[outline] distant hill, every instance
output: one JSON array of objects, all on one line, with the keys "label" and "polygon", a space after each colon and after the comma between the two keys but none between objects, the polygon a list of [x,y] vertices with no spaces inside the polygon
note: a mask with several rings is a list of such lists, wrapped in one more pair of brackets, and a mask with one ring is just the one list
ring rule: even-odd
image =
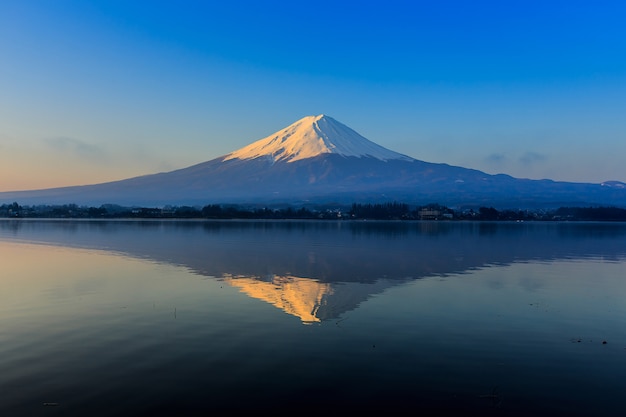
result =
[{"label": "distant hill", "polygon": [[415,204],[439,203],[450,206],[475,206],[486,205],[504,208],[527,208],[600,205],[626,207],[626,184],[612,180],[600,184],[521,179],[502,174],[492,175],[473,169],[421,161],[385,148],[367,139],[331,117],[320,115],[305,117],[267,137],[226,155],[182,169],[100,184],[0,193],[0,204],[16,201],[21,204],[74,204],[95,206],[106,204],[149,206],[227,204],[290,204],[295,205],[364,202],[372,203],[394,201]]}]

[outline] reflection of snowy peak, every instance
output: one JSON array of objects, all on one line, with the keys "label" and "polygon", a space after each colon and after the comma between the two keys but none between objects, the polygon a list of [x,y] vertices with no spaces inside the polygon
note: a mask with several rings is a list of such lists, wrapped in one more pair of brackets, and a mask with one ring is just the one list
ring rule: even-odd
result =
[{"label": "reflection of snowy peak", "polygon": [[324,154],[338,154],[343,156],[366,157],[371,157],[385,161],[394,159],[412,161],[413,158],[391,151],[367,139],[348,127],[325,115],[304,117],[291,125],[265,138],[253,143],[227,155],[224,160],[237,159],[245,160],[259,158],[266,158],[272,161],[294,162],[300,160],[314,157]]}]

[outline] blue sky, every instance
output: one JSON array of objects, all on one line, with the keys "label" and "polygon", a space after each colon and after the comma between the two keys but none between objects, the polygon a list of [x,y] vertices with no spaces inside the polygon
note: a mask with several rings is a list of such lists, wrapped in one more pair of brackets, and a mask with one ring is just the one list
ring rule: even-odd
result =
[{"label": "blue sky", "polygon": [[279,2],[3,0],[0,5],[0,191],[95,183],[181,168],[218,157],[268,135],[307,115],[327,114],[383,146],[424,161],[440,162],[520,177],[589,182],[626,179],[626,2],[490,1]]}]

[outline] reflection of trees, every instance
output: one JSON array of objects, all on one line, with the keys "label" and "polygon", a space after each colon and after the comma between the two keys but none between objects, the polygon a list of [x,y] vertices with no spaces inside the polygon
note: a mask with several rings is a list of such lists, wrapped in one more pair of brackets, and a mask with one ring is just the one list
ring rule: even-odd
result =
[{"label": "reflection of trees", "polygon": [[380,279],[412,279],[428,276],[455,273],[492,264],[502,264],[531,259],[549,260],[562,258],[596,256],[625,256],[626,223],[463,222],[341,221],[251,221],[245,220],[211,221],[168,220],[78,221],[2,220],[0,224],[0,233],[10,234],[18,239],[42,241],[65,245],[112,250],[143,258],[185,266],[201,274],[218,277],[228,274],[243,276],[274,275],[306,277],[326,282],[374,282]]},{"label": "reflection of trees", "polygon": [[597,222],[581,223],[563,223],[558,229],[559,235],[563,238],[576,238],[605,239],[614,239],[624,237],[624,234],[626,223],[619,225],[613,223]]},{"label": "reflection of trees", "polygon": [[480,236],[492,236],[498,233],[498,225],[493,223],[487,222],[481,222],[478,228],[479,232],[478,232]]},{"label": "reflection of trees", "polygon": [[1,221],[0,219],[0,225],[1,223],[0,229],[3,233],[5,231],[14,236],[16,236],[21,228],[22,228],[23,222],[22,222],[18,220],[8,220]]}]

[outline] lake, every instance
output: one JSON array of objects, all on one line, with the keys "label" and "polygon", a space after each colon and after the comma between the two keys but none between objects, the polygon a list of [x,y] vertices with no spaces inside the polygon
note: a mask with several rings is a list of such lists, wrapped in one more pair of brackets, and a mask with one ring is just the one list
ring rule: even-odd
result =
[{"label": "lake", "polygon": [[209,416],[251,411],[278,414],[373,412],[416,415],[579,416],[624,416],[626,407],[626,223],[550,223],[306,221],[130,221],[0,220],[0,416]]}]

